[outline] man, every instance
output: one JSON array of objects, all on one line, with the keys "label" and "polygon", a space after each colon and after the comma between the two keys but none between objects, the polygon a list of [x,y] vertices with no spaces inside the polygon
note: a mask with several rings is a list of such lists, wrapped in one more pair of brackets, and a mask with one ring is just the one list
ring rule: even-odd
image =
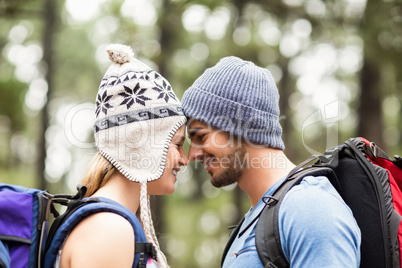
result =
[{"label": "man", "polygon": [[[182,100],[182,106],[185,114],[189,119],[187,129],[191,142],[188,158],[193,161],[200,161],[204,164],[214,186],[220,187],[236,183],[248,196],[252,206],[246,214],[240,230],[223,261],[223,267],[263,267],[256,250],[255,241],[255,229],[259,213],[265,205],[261,197],[271,195],[287,175],[296,166],[284,155],[284,145],[281,138],[282,130],[279,121],[279,94],[273,78],[269,71],[236,57],[227,57],[222,59],[213,67],[206,70],[185,93]],[[359,267],[360,259],[360,232],[352,213],[325,176],[316,177],[308,176],[298,185],[292,188],[285,196],[279,212],[279,226],[282,249],[291,267]]]}]

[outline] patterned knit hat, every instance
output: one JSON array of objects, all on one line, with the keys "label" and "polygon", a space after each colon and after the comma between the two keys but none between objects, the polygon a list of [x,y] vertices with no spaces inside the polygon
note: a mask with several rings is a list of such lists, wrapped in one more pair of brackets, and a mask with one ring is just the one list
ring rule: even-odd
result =
[{"label": "patterned knit hat", "polygon": [[155,180],[161,177],[165,167],[167,151],[171,140],[178,129],[185,123],[186,119],[183,114],[180,102],[173,91],[168,81],[145,64],[134,58],[134,54],[129,46],[111,44],[106,49],[113,64],[108,69],[101,82],[96,101],[95,143],[100,153],[107,159],[126,177],[132,181],[139,182],[147,182]]},{"label": "patterned knit hat", "polygon": [[154,245],[157,252],[158,262],[161,268],[168,267],[165,256],[160,250],[153,225],[150,209],[149,198],[147,194],[147,182],[159,179],[162,175],[165,167],[167,153],[171,140],[178,129],[185,124],[186,118],[183,113],[180,102],[173,91],[168,81],[145,64],[134,58],[134,54],[130,47],[113,43],[106,48],[110,59],[113,63],[107,71],[101,82],[96,100],[96,119],[94,128],[96,145],[100,153],[116,167],[118,171],[131,181],[141,183],[140,202],[141,219],[147,240]]},{"label": "patterned knit hat", "polygon": [[281,138],[282,130],[279,120],[279,94],[274,79],[268,70],[257,66],[253,63],[233,56],[223,58],[213,67],[206,70],[193,84],[184,94],[182,101],[183,110],[185,115],[216,128],[257,144],[264,145],[273,148],[284,149],[284,145]]}]

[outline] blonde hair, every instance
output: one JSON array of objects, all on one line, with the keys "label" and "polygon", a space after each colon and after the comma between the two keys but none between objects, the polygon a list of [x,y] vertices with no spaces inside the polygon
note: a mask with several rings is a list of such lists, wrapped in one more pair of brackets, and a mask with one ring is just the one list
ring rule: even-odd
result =
[{"label": "blonde hair", "polygon": [[92,160],[89,165],[81,181],[82,185],[87,187],[87,191],[85,197],[93,195],[99,188],[103,187],[110,178],[113,173],[117,170],[113,165],[98,152]]},{"label": "blonde hair", "polygon": [[[118,170],[105,158],[98,152],[97,153],[90,163],[81,181],[82,185],[87,187],[87,191],[85,197],[88,197],[92,195],[99,189],[104,186],[111,177],[112,174]],[[140,198],[140,208],[137,212],[136,215],[140,222],[143,227],[144,231],[147,241],[153,244],[157,253],[157,258],[159,265],[163,268],[168,267],[167,260],[160,248],[159,242],[158,242],[155,231],[151,215],[149,196],[147,194],[147,183],[141,183]]]}]

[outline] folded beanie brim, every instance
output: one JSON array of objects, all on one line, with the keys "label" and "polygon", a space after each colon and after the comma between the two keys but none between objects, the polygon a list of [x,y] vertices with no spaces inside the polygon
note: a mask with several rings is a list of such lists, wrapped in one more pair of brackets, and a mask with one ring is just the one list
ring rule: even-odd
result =
[{"label": "folded beanie brim", "polygon": [[243,105],[240,103],[229,100],[196,87],[190,87],[184,94],[182,100],[182,105],[184,113],[187,117],[194,119],[218,129],[236,136],[241,137],[247,141],[283,150],[284,146],[282,139],[281,140],[282,130],[279,121],[278,116],[268,112],[255,109],[252,107]]}]

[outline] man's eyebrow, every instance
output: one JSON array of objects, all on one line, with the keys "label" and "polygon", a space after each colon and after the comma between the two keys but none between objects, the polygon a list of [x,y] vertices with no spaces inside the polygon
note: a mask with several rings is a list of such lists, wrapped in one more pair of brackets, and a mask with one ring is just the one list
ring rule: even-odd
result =
[{"label": "man's eyebrow", "polygon": [[188,135],[190,136],[190,138],[194,136],[197,132],[203,129],[205,129],[200,127],[198,128],[191,128],[193,129],[188,128],[187,133],[188,131]]}]

